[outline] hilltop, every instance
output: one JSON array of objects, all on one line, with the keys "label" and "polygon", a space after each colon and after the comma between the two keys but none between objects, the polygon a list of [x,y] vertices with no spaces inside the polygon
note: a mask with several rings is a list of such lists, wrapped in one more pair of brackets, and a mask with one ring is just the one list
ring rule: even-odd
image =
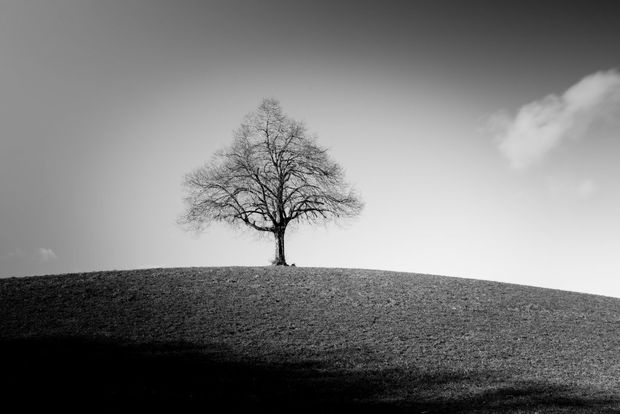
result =
[{"label": "hilltop", "polygon": [[230,407],[250,406],[256,409],[388,409],[412,412],[558,412],[618,412],[620,405],[620,299],[485,281],[418,274],[349,269],[262,267],[232,267],[228,268],[189,268],[116,271],[21,278],[0,279],[0,362],[3,368],[1,390],[27,400],[35,397],[53,401],[133,401],[199,402],[209,407],[224,403]]}]

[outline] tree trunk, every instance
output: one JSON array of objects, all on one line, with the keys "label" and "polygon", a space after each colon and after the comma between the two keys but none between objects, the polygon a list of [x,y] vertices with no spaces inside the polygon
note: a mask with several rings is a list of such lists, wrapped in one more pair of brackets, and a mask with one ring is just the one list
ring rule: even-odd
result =
[{"label": "tree trunk", "polygon": [[275,255],[274,264],[279,265],[288,266],[286,262],[285,256],[284,241],[285,228],[278,228],[274,233],[276,241],[275,251]]}]

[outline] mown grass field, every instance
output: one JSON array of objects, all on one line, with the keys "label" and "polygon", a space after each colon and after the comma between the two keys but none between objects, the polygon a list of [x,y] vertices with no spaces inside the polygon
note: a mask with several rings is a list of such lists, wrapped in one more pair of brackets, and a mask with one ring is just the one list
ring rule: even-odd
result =
[{"label": "mown grass field", "polygon": [[0,361],[2,368],[0,393],[24,401],[123,403],[152,403],[197,404],[206,410],[221,407],[271,411],[335,411],[345,408],[367,411],[497,413],[620,413],[620,299],[475,280],[369,270],[263,267],[251,268],[232,267],[135,270],[22,278],[0,279]]}]

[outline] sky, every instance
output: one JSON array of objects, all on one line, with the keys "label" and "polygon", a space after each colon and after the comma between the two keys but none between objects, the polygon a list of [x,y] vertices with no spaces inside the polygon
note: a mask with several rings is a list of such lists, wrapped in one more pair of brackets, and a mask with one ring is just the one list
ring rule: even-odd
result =
[{"label": "sky", "polygon": [[367,204],[362,214],[351,222],[299,228],[286,234],[287,261],[300,266],[368,268],[484,279],[620,297],[620,67],[620,27],[616,2],[418,1],[399,2],[327,1],[0,0],[0,277],[157,267],[268,265],[274,254],[274,241],[251,230],[238,230],[216,223],[199,235],[186,232],[175,223],[183,208],[182,178],[232,141],[233,129],[268,96],[278,99],[287,115],[304,122],[344,170]]}]

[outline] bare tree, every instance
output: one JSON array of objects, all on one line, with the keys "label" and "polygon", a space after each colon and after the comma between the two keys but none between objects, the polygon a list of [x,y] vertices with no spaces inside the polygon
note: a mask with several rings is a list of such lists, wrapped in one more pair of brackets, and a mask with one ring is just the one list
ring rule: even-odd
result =
[{"label": "bare tree", "polygon": [[256,111],[247,115],[240,127],[234,133],[234,141],[230,147],[216,153],[212,161],[186,175],[184,183],[186,191],[186,209],[179,221],[199,231],[211,222],[241,223],[261,232],[274,233],[276,244],[274,265],[286,265],[284,239],[287,226],[294,221],[301,221],[310,223],[355,216],[361,212],[364,203],[350,185],[345,182],[343,169],[328,156],[327,150],[319,146],[314,138],[308,134],[304,125],[286,116],[277,100],[265,98]]}]

